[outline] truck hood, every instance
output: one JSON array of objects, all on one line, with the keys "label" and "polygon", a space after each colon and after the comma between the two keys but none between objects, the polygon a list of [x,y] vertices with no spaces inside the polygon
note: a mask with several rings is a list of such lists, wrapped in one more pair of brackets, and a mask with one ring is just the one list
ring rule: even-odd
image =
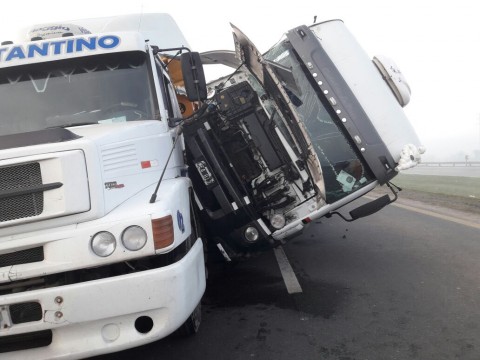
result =
[{"label": "truck hood", "polygon": [[[13,147],[3,150],[0,162],[0,173],[6,176],[0,189],[0,199],[2,203],[2,214],[0,220],[1,233],[15,231],[16,225],[25,227],[22,232],[55,226],[67,225],[99,218],[112,211],[140,191],[156,183],[165,164],[172,145],[172,138],[160,121],[142,121],[138,122],[82,126],[66,129],[63,134],[72,133],[69,138],[63,141],[46,136],[43,143],[33,143],[29,146]],[[182,164],[181,149],[174,153],[164,177],[168,179],[180,175]],[[40,195],[42,206],[37,208],[36,201],[30,204],[29,199],[23,199],[21,192],[26,189]],[[34,183],[23,181],[25,170],[34,173]],[[56,133],[59,129],[49,129]],[[32,209],[28,210],[29,203]]]}]

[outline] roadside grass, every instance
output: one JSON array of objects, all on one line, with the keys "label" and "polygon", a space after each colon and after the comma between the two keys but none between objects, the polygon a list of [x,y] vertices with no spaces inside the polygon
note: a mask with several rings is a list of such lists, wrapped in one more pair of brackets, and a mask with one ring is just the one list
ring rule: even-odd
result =
[{"label": "roadside grass", "polygon": [[[391,182],[403,189],[398,195],[400,199],[407,199],[438,207],[460,211],[480,215],[480,178],[446,176],[426,175],[398,174]],[[374,190],[381,194],[390,192],[385,185]]]},{"label": "roadside grass", "polygon": [[468,177],[443,176],[423,175],[412,175],[400,174],[391,181],[396,185],[405,189],[430,193],[437,194],[450,195],[480,200],[480,178]]}]

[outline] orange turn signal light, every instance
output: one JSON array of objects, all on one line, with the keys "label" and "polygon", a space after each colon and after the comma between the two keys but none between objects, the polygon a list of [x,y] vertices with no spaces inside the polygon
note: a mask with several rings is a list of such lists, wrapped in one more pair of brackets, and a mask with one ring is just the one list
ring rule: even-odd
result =
[{"label": "orange turn signal light", "polygon": [[155,250],[156,250],[170,246],[174,241],[174,235],[172,215],[168,215],[168,216],[157,219],[152,219],[152,229],[153,233],[154,245]]}]

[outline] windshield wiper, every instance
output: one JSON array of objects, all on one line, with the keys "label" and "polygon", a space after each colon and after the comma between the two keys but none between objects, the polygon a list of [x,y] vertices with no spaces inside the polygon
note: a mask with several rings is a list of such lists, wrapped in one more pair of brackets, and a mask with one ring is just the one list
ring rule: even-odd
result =
[{"label": "windshield wiper", "polygon": [[79,126],[89,125],[98,124],[98,122],[96,121],[92,121],[88,122],[77,122],[65,124],[60,124],[52,126],[47,127],[47,129],[56,128],[63,128]]}]

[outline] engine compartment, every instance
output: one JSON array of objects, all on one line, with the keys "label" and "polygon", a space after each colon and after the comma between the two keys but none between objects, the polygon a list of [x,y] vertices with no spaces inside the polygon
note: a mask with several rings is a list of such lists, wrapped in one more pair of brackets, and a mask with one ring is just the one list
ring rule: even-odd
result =
[{"label": "engine compartment", "polygon": [[[222,242],[228,235],[230,242],[222,246],[230,248],[232,254],[260,250],[275,243],[269,235],[297,218],[292,210],[299,205],[315,197],[316,193],[309,177],[300,173],[307,171],[301,156],[291,153],[295,145],[286,125],[286,120],[275,110],[275,106],[267,93],[254,90],[248,77],[239,72],[227,79],[221,79],[210,85],[215,94],[208,101],[205,109],[198,118],[185,124],[184,131],[187,160],[189,171],[202,211],[205,227],[209,236]],[[253,226],[258,230],[261,240],[246,242],[243,233],[248,226]]]}]

